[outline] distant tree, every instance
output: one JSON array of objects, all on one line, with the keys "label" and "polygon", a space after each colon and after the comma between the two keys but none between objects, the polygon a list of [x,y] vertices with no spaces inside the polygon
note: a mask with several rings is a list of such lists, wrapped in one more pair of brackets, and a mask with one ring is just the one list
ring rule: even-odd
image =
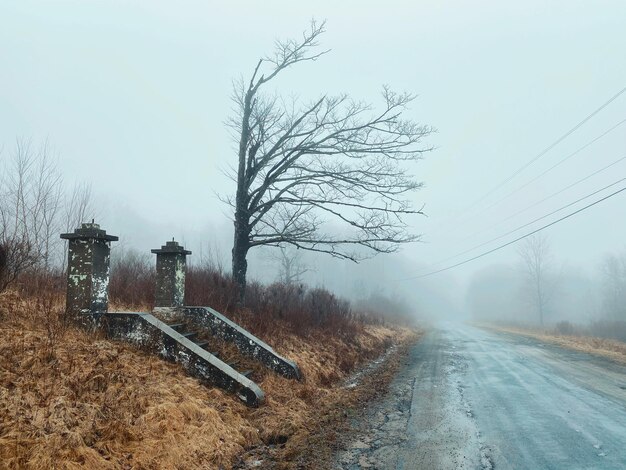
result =
[{"label": "distant tree", "polygon": [[278,253],[273,252],[270,256],[273,261],[277,264],[279,268],[278,277],[279,282],[289,285],[297,284],[302,282],[302,276],[311,270],[302,260],[301,252],[299,250],[285,246],[280,246]]},{"label": "distant tree", "polygon": [[529,296],[532,305],[538,317],[540,325],[543,326],[547,309],[555,287],[555,279],[553,271],[553,262],[548,240],[543,236],[539,234],[527,238],[523,240],[518,250],[519,255],[522,261],[522,266],[526,276]]},{"label": "distant tree", "polygon": [[423,186],[411,174],[403,163],[416,161],[430,149],[420,142],[434,130],[403,117],[403,113],[415,97],[406,93],[395,93],[384,86],[382,107],[378,112],[369,104],[351,99],[348,95],[331,96],[326,94],[307,104],[263,93],[267,84],[293,65],[317,60],[329,51],[315,51],[325,26],[314,21],[299,40],[276,41],[274,54],[258,61],[249,81],[239,80],[234,87],[235,116],[228,122],[238,144],[238,163],[231,176],[236,183],[236,196],[223,199],[234,209],[234,240],[232,252],[232,275],[239,286],[242,301],[245,292],[248,251],[257,246],[290,246],[357,262],[370,254],[395,252],[400,244],[417,240],[418,236],[408,232],[404,216],[422,213],[412,207],[407,195]]},{"label": "distant tree", "polygon": [[86,186],[77,186],[71,196],[66,197],[61,174],[46,142],[36,149],[29,140],[18,140],[14,151],[3,162],[0,175],[0,291],[4,290],[25,271],[47,272],[57,268],[65,262],[59,258],[65,245],[60,243],[59,234],[62,230],[73,230],[81,222],[88,220],[86,216],[92,212],[90,208],[90,189]]},{"label": "distant tree", "polygon": [[626,320],[626,253],[619,255],[608,255],[605,259],[602,267],[603,281],[603,290],[602,309],[605,316],[612,320]]},{"label": "distant tree", "polygon": [[59,212],[62,186],[60,174],[53,159],[49,155],[47,145],[42,145],[38,151],[33,151],[31,142],[18,140],[13,154],[6,162],[1,177],[0,186],[2,192],[0,199],[0,244],[4,253],[4,261],[0,277],[0,291],[17,279],[20,273],[39,266],[45,270],[49,268],[53,244],[58,236],[57,217]]}]

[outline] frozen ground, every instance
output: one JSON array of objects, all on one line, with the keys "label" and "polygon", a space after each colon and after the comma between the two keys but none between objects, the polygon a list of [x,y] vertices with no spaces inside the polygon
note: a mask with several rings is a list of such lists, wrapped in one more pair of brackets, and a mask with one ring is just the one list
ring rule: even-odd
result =
[{"label": "frozen ground", "polygon": [[377,403],[354,422],[355,434],[346,445],[346,450],[337,455],[336,468],[417,469],[626,469],[626,367],[586,354],[564,350],[520,336],[489,332],[465,325],[447,324],[429,332],[412,350],[385,399]]}]

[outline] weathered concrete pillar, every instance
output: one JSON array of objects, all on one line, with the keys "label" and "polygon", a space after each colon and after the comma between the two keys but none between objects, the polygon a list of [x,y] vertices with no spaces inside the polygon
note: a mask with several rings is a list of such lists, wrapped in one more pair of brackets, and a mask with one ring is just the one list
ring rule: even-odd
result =
[{"label": "weathered concrete pillar", "polygon": [[159,249],[154,249],[150,252],[157,254],[156,270],[155,308],[163,308],[182,307],[184,301],[185,285],[186,263],[186,256],[191,254],[191,251],[186,250],[172,239]]},{"label": "weathered concrete pillar", "polygon": [[117,236],[107,235],[105,230],[100,229],[100,225],[93,223],[83,223],[81,227],[72,233],[61,234],[61,238],[69,241],[68,255],[66,312],[85,325],[93,325],[97,322],[101,315],[107,312],[110,256],[110,242],[119,240]]}]

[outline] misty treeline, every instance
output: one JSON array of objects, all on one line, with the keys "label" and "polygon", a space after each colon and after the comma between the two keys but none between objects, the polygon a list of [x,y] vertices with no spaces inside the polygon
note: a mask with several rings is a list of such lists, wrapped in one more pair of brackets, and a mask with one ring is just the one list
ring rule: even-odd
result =
[{"label": "misty treeline", "polygon": [[525,326],[534,326],[549,329],[561,334],[573,334],[605,337],[626,341],[626,249],[620,252],[609,253],[598,259],[595,267],[587,270],[570,266],[567,261],[558,259],[546,236],[534,236],[523,241],[518,250],[518,262],[510,265],[493,265],[476,273],[470,283],[466,300],[474,318],[478,319]]},{"label": "misty treeline", "polygon": [[77,183],[71,184],[64,179],[58,166],[58,160],[47,142],[35,144],[30,140],[18,139],[13,148],[0,151],[0,292],[18,280],[19,276],[26,273],[37,275],[65,271],[67,248],[59,237],[59,233],[73,230],[82,222],[94,217],[90,186]]}]

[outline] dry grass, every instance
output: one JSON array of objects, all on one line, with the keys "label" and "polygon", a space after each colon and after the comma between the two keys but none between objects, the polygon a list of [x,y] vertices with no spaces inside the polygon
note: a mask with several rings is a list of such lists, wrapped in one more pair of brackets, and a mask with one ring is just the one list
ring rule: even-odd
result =
[{"label": "dry grass", "polygon": [[532,337],[541,341],[554,344],[564,348],[588,353],[608,358],[618,362],[626,364],[626,343],[617,340],[586,336],[579,336],[565,335],[538,329],[488,324],[482,326],[500,331]]},{"label": "dry grass", "polygon": [[[314,335],[306,340],[296,337],[286,341],[281,351],[301,365],[305,376],[305,382],[295,384],[273,375],[267,375],[260,385],[267,393],[267,405],[252,412],[253,421],[261,428],[261,438],[266,444],[286,441],[285,445],[274,451],[275,468],[292,468],[297,462],[297,468],[322,468],[319,463],[333,435],[333,429],[346,415],[346,411],[364,400],[368,394],[382,391],[382,385],[373,388],[366,384],[357,389],[348,389],[337,386],[361,363],[376,356],[393,343],[406,344],[416,339],[416,334],[408,329],[395,329],[377,326],[368,326],[350,343],[340,339],[321,335]],[[317,455],[309,455],[312,446]]]},{"label": "dry grass", "polygon": [[51,327],[60,329],[53,343],[48,344],[46,320],[33,311],[37,306],[17,299],[4,299],[6,318],[0,325],[0,460],[5,468],[74,468],[80,466],[92,468],[207,468],[228,465],[233,455],[252,442],[258,441],[258,431],[245,419],[246,409],[221,391],[204,387],[196,381],[185,376],[178,367],[141,353],[123,344],[113,343],[64,326],[60,322]]},{"label": "dry grass", "polygon": [[392,343],[409,341],[414,337],[410,330],[403,328],[361,325],[353,336],[334,336],[323,330],[316,330],[306,337],[290,333],[284,325],[275,332],[277,350],[299,363],[307,379],[300,384],[266,373],[259,384],[267,394],[267,405],[255,410],[248,409],[233,397],[190,378],[176,365],[167,363],[121,343],[112,342],[63,325],[59,297],[26,301],[11,293],[0,294],[0,468],[76,468],[191,469],[230,468],[247,449],[275,443],[274,454],[284,468],[315,466],[306,457],[315,436],[321,436],[325,423],[342,418],[342,409],[355,401],[361,392],[341,388],[336,384],[362,362],[379,354]]}]

